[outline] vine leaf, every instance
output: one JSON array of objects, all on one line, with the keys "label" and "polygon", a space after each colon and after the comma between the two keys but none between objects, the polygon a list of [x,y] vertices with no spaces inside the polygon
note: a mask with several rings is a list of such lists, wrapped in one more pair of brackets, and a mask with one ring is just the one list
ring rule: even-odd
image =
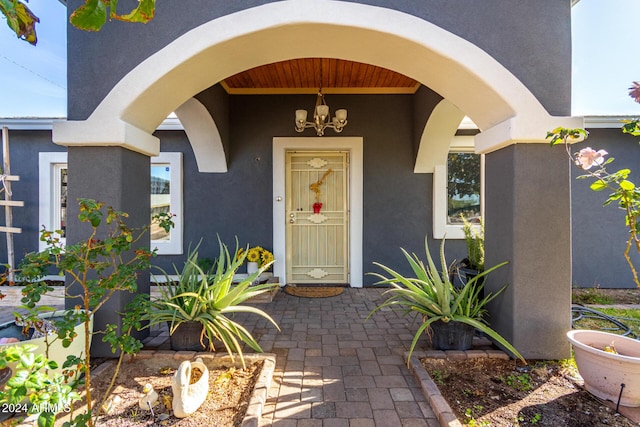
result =
[{"label": "vine leaf", "polygon": [[106,22],[107,18],[127,22],[147,23],[154,17],[155,9],[155,0],[140,0],[137,6],[130,12],[121,16],[117,12],[118,0],[85,0],[85,4],[77,8],[72,14],[69,21],[77,28],[87,31],[99,31]]},{"label": "vine leaf", "polygon": [[109,4],[109,0],[85,0],[85,4],[77,8],[70,16],[70,22],[76,27],[82,30],[89,31],[98,31],[106,23],[107,15],[107,11]]},{"label": "vine leaf", "polygon": [[[108,20],[114,19],[126,22],[146,23],[154,18],[156,0],[139,0],[136,7],[128,13],[121,15],[117,13],[118,0],[84,0],[84,4],[78,7],[70,16],[70,21],[73,26],[84,31],[99,31]],[[5,16],[7,24],[17,37],[33,45],[37,44],[36,24],[41,20],[27,7],[28,0],[0,0],[0,13]]]},{"label": "vine leaf", "polygon": [[147,23],[154,18],[156,0],[140,0],[138,6],[128,14],[124,15],[116,15],[115,18],[122,21],[129,22]]},{"label": "vine leaf", "polygon": [[18,38],[24,40],[33,45],[36,45],[37,41],[37,35],[35,25],[41,20],[29,9],[25,3],[8,0],[0,0],[0,11],[6,18],[7,25],[12,29]]}]

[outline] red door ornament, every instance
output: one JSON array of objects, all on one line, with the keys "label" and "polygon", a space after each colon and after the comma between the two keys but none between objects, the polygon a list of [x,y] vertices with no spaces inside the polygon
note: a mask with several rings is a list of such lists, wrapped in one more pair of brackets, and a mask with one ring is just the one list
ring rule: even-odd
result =
[{"label": "red door ornament", "polygon": [[319,214],[323,205],[322,203],[316,202],[313,204],[313,208],[314,214]]}]

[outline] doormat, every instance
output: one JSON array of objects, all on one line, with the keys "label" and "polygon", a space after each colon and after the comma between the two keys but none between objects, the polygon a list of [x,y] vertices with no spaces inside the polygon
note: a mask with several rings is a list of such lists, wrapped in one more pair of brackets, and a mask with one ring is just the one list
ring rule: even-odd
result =
[{"label": "doormat", "polygon": [[344,288],[342,287],[310,286],[294,286],[288,285],[284,287],[285,294],[286,293],[293,296],[309,298],[320,298],[331,297],[339,295],[343,292]]}]

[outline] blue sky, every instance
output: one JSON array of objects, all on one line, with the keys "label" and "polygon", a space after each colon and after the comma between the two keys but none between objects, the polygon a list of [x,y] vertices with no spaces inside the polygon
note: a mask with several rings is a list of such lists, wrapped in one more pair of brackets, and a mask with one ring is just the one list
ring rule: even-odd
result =
[{"label": "blue sky", "polygon": [[[640,57],[637,53],[637,43],[640,39],[640,27],[631,19],[640,15],[640,0],[581,0],[573,9],[573,111],[573,115],[639,115],[640,106],[628,97],[627,90],[632,81],[640,81]],[[42,20],[37,26],[39,44],[35,47],[17,39],[4,22],[0,26],[0,73],[3,82],[0,91],[0,117],[66,117],[66,13],[65,8],[58,0],[31,0],[28,5]]]},{"label": "blue sky", "polygon": [[0,27],[0,73],[3,82],[0,92],[0,117],[66,117],[66,8],[57,0],[31,0],[28,4],[30,8],[42,21],[37,25],[38,43],[35,47],[17,38],[2,19]]},{"label": "blue sky", "polygon": [[640,105],[634,102],[628,95],[628,88],[633,81],[640,81],[640,57],[637,45],[640,40],[640,28],[634,18],[640,15],[640,0],[582,0],[572,9],[573,55],[572,115],[639,115]]}]

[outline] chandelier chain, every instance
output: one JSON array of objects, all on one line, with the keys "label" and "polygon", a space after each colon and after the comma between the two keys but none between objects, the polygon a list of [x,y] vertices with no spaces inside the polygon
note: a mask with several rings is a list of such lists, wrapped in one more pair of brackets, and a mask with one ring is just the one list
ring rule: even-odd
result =
[{"label": "chandelier chain", "polygon": [[295,128],[296,132],[302,132],[307,128],[314,128],[318,136],[323,136],[325,128],[331,128],[337,133],[341,132],[347,124],[347,109],[337,109],[335,117],[331,118],[328,105],[326,103],[322,93],[323,75],[323,58],[319,58],[320,62],[319,67],[319,88],[316,100],[316,104],[313,113],[313,121],[307,121],[307,110],[296,110],[295,119]]}]

